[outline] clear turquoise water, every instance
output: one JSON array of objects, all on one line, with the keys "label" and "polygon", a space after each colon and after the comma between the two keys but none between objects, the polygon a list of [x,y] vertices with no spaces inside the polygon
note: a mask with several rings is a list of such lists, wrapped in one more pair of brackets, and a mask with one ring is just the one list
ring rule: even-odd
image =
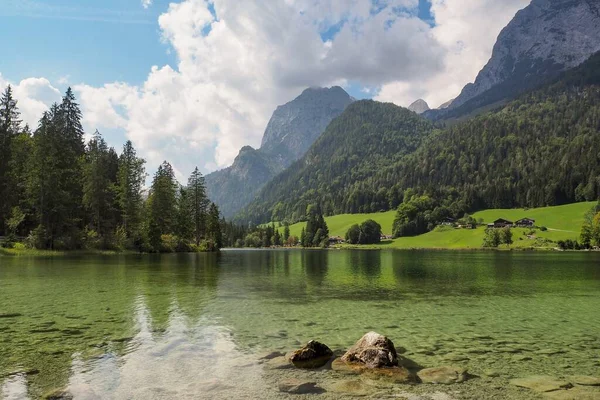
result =
[{"label": "clear turquoise water", "polygon": [[[368,331],[376,330],[408,350],[406,355],[425,366],[459,365],[482,377],[444,391],[448,398],[535,398],[533,394],[508,386],[508,378],[544,374],[557,376],[600,375],[600,254],[582,253],[337,251],[231,251],[220,254],[38,258],[0,258],[0,396],[4,398],[36,398],[55,388],[67,388],[78,398],[278,398],[277,381],[292,376],[316,381],[324,387],[339,378],[331,371],[310,372],[269,370],[257,358],[274,350],[289,351],[314,338],[341,352]],[[436,393],[431,387],[385,387],[374,387],[374,397]],[[500,375],[492,379],[484,377],[491,369]]]}]

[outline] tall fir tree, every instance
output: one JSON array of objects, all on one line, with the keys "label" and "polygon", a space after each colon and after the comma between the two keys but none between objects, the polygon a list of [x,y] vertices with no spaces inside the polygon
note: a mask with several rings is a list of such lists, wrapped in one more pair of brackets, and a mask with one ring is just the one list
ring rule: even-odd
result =
[{"label": "tall fir tree", "polygon": [[194,226],[194,237],[196,245],[199,245],[202,238],[205,234],[206,230],[206,222],[208,209],[210,202],[207,197],[206,190],[205,179],[197,167],[196,166],[189,179],[187,189],[189,192],[191,207],[191,216]]},{"label": "tall fir tree", "polygon": [[97,130],[87,146],[83,168],[83,203],[87,212],[86,219],[97,233],[105,238],[113,231],[116,226],[115,213],[115,189],[116,181],[115,160],[116,154],[113,149],[109,149],[106,143]]},{"label": "tall fir tree", "polygon": [[141,235],[141,228],[143,205],[143,186],[146,178],[145,167],[145,160],[138,157],[131,141],[127,141],[124,146],[118,161],[118,181],[116,190],[118,203],[121,211],[121,219],[127,236],[131,239],[139,239]]},{"label": "tall fir tree", "polygon": [[6,221],[10,213],[11,208],[19,201],[13,189],[16,183],[12,178],[14,177],[11,170],[11,160],[13,159],[11,152],[13,139],[19,134],[20,126],[19,113],[16,100],[13,96],[12,88],[9,84],[0,98],[0,235],[6,232]]},{"label": "tall fir tree", "polygon": [[177,184],[172,166],[168,162],[164,161],[158,169],[153,180],[148,201],[148,236],[151,247],[156,251],[160,251],[161,245],[161,235],[174,233],[176,215],[177,211],[176,206],[176,202]]},{"label": "tall fir tree", "polygon": [[210,238],[216,247],[216,249],[220,249],[223,245],[220,218],[220,213],[218,208],[215,203],[211,203],[209,208],[207,229]]}]

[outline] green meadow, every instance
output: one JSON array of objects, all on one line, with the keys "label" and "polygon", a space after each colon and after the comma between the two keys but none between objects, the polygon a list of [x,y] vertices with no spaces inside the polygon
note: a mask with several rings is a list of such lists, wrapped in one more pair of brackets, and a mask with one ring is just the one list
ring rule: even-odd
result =
[{"label": "green meadow", "polygon": [[[547,227],[546,232],[538,229],[532,235],[528,235],[530,229],[513,228],[514,240],[513,248],[554,248],[557,240],[577,239],[586,213],[597,203],[593,202],[583,202],[560,206],[531,209],[493,209],[477,212],[472,215],[476,219],[482,218],[486,224],[502,218],[514,221],[525,217],[535,219],[537,227]],[[361,246],[365,247],[373,247],[407,249],[437,248],[442,249],[468,249],[481,248],[484,236],[485,228],[481,226],[477,229],[458,229],[439,227],[435,230],[421,236],[401,238],[384,242],[375,246]],[[346,214],[326,217],[331,236],[339,236],[344,237],[347,230],[354,224],[359,224],[368,219],[373,219],[381,225],[384,234],[391,235],[395,211],[367,214]],[[290,235],[300,236],[304,223],[298,223],[290,226]],[[279,228],[282,233],[284,228]]]}]

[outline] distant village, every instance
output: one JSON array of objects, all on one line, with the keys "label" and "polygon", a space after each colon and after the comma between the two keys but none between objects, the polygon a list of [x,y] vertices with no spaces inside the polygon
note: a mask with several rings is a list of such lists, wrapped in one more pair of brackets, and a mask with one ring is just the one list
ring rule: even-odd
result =
[{"label": "distant village", "polygon": [[[519,228],[535,228],[536,219],[526,218],[520,219],[514,222],[503,218],[500,218],[486,225],[487,229]],[[451,227],[458,229],[476,229],[478,225],[476,222],[468,223],[460,222],[451,218],[445,218],[440,225]],[[346,243],[346,241],[343,237],[337,236],[333,236],[329,238],[329,245],[337,245]],[[390,235],[381,234],[381,241],[392,240],[394,236]]]}]

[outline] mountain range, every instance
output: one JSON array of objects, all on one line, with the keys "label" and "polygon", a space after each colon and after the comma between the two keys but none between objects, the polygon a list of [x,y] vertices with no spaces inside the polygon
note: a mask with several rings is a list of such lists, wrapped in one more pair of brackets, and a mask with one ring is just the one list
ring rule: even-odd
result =
[{"label": "mountain range", "polygon": [[[590,149],[598,148],[598,83],[594,68],[600,68],[600,7],[595,0],[532,0],[531,4],[519,12],[500,34],[490,59],[472,84],[467,84],[458,97],[431,111],[424,100],[418,100],[407,109],[373,101],[355,101],[340,88],[310,89],[295,100],[277,109],[268,125],[260,150],[245,147],[230,168],[207,176],[210,198],[219,203],[226,216],[236,215],[237,222],[293,221],[302,220],[307,207],[317,203],[326,214],[374,212],[396,208],[410,192],[433,194],[444,207],[452,207],[454,214],[482,207],[524,207],[558,204],[597,197],[600,186],[600,168]],[[310,107],[310,102],[322,100],[320,93],[334,90],[340,96],[326,104],[336,104],[323,113],[321,107]]]}]

